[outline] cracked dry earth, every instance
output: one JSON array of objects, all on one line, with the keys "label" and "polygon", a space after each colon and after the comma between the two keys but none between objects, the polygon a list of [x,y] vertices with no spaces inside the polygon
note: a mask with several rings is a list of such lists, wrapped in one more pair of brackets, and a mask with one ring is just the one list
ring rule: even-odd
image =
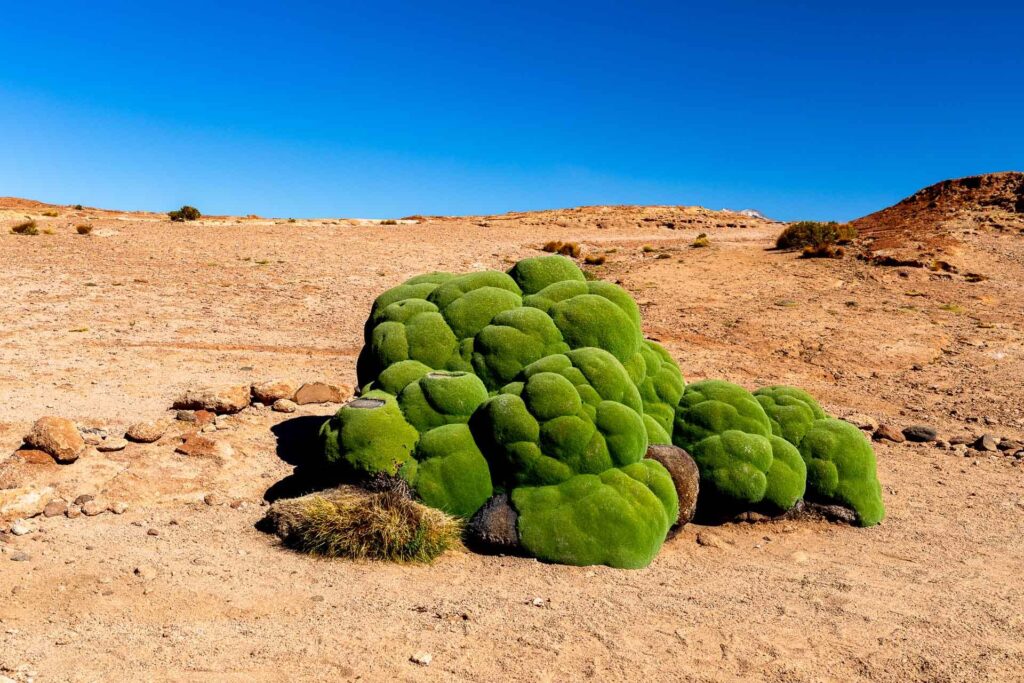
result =
[{"label": "cracked dry earth", "polygon": [[[0,533],[0,675],[18,681],[536,680],[855,681],[1024,681],[1024,469],[1014,457],[960,453],[930,444],[875,443],[888,517],[881,526],[862,530],[817,521],[686,527],[644,571],[548,566],[528,559],[449,553],[429,567],[314,560],[294,554],[255,528],[266,499],[308,487],[292,470],[309,452],[304,435],[336,406],[307,404],[292,416],[247,408],[214,434],[234,446],[230,458],[189,458],[173,452],[184,427],[177,422],[160,441],[106,454],[91,451],[70,466],[41,462],[20,471],[21,487],[71,499],[85,492],[129,503],[126,514],[28,519],[29,534]],[[779,226],[735,215],[674,208],[609,208],[385,225],[354,221],[280,221],[219,218],[180,226],[151,215],[64,209],[38,221],[54,235],[9,236],[8,223],[39,208],[21,206],[0,216],[0,286],[0,456],[13,452],[36,418],[51,413],[118,432],[134,421],[161,417],[187,385],[252,382],[280,376],[351,384],[365,314],[375,294],[418,271],[502,268],[551,239],[578,241],[586,254],[607,256],[595,274],[622,283],[642,303],[646,332],[671,350],[688,380],[719,376],[747,386],[786,382],[806,387],[839,417],[860,413],[891,425],[931,424],[944,438],[989,433],[1019,440],[1024,436],[1024,237],[980,232],[965,246],[980,283],[949,273],[870,266],[853,259],[811,261],[768,250]],[[709,234],[711,248],[689,248],[698,231]],[[84,219],[96,227],[88,238],[73,233]],[[433,656],[428,667],[409,661],[419,651]],[[207,506],[207,493],[232,504]]]}]

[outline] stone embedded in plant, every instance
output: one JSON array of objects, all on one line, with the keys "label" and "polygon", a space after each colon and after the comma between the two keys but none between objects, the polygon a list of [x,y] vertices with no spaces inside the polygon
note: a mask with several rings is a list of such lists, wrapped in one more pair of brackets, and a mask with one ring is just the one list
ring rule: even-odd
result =
[{"label": "stone embedded in plant", "polygon": [[647,566],[658,552],[671,526],[678,517],[678,499],[672,479],[661,464],[653,460],[644,460],[624,467],[607,469],[599,474],[579,474],[557,485],[518,487],[512,493],[512,502],[518,514],[518,528],[522,546],[531,555],[546,561],[575,565],[603,564],[620,568],[641,568]]},{"label": "stone embedded in plant", "polygon": [[858,522],[862,527],[878,524],[884,517],[885,512],[881,494],[881,487],[877,477],[877,464],[871,444],[860,430],[853,425],[841,420],[827,418],[814,421],[801,440],[799,451],[807,465],[807,498],[817,502],[838,503],[851,508],[857,513]]},{"label": "stone embedded in plant", "polygon": [[814,420],[827,418],[826,414],[815,399],[805,391],[791,386],[770,386],[755,390],[754,395],[769,417],[773,434],[780,436],[797,447]]},{"label": "stone embedded in plant", "polygon": [[327,462],[338,465],[356,480],[379,473],[398,475],[411,482],[415,481],[417,464],[412,454],[419,437],[418,431],[406,421],[394,397],[381,391],[371,391],[341,407],[335,415],[323,424],[320,430],[321,445]]}]

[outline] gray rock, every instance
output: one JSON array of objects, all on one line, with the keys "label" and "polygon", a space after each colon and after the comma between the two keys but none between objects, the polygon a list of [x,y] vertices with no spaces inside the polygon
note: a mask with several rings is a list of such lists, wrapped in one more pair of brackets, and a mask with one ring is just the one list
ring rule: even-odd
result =
[{"label": "gray rock", "polygon": [[935,441],[938,436],[937,430],[929,426],[923,425],[912,425],[903,429],[902,434],[908,440],[914,442],[922,443]]},{"label": "gray rock", "polygon": [[23,562],[28,561],[31,559],[29,554],[25,552],[21,551],[16,551],[10,555],[10,560],[17,562]]},{"label": "gray rock", "polygon": [[972,446],[975,450],[983,452],[996,452],[998,449],[998,441],[996,437],[990,434],[984,434],[976,440]]},{"label": "gray rock", "polygon": [[96,445],[97,452],[114,452],[122,450],[126,448],[128,444],[127,439],[116,437],[108,438]]},{"label": "gray rock", "polygon": [[998,445],[998,449],[1005,452],[1012,453],[1020,450],[1024,448],[1024,444],[1007,438],[1003,438]]},{"label": "gray rock", "polygon": [[502,493],[492,497],[475,513],[468,523],[466,531],[468,544],[480,550],[498,553],[517,553],[521,547],[517,526],[518,514],[512,506],[507,494]]}]

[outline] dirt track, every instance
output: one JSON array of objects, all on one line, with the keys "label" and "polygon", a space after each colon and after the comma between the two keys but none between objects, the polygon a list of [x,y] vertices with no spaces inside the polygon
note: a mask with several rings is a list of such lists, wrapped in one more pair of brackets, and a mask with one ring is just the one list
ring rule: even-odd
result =
[{"label": "dirt track", "polygon": [[[1024,545],[1024,467],[1008,456],[965,457],[933,445],[876,445],[888,519],[868,531],[812,522],[685,528],[645,571],[547,566],[531,560],[450,553],[430,568],[315,561],[290,553],[254,528],[266,493],[280,493],[306,451],[294,435],[332,408],[306,405],[296,417],[246,410],[224,434],[236,451],[229,461],[191,463],[173,453],[176,431],[159,442],[39,470],[34,479],[68,496],[91,492],[130,502],[127,514],[30,520],[34,534],[0,537],[0,675],[37,681],[166,680],[484,680],[931,681],[1024,680]],[[183,226],[145,216],[89,212],[38,221],[55,235],[8,236],[7,225],[24,212],[0,214],[0,282],[6,295],[0,312],[0,456],[15,450],[35,418],[52,413],[117,430],[138,419],[161,416],[186,384],[254,381],[278,376],[351,382],[363,319],[375,294],[418,271],[504,268],[550,239],[579,240],[585,253],[609,252],[598,276],[619,281],[641,302],[647,335],[663,341],[690,380],[714,376],[747,385],[790,383],[806,387],[839,417],[861,412],[893,425],[931,424],[946,438],[986,432],[1018,439],[1024,436],[1024,238],[981,232],[967,244],[982,282],[922,269],[878,268],[854,260],[806,261],[768,250],[777,227],[754,220],[745,228],[717,227],[710,213],[672,230],[622,209],[439,221],[396,226],[224,219]],[[241,503],[238,509],[201,503],[210,491]],[[91,215],[94,235],[78,237],[72,226]],[[699,230],[710,234],[711,249],[688,247]],[[408,661],[419,650],[434,655],[429,668]]]}]

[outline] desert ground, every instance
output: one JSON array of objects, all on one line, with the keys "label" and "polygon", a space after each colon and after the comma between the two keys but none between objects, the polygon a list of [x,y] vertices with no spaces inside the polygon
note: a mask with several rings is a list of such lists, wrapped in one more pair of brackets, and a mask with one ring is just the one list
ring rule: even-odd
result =
[{"label": "desert ground", "polygon": [[[644,570],[554,566],[528,559],[452,552],[428,566],[309,559],[256,528],[269,500],[316,486],[294,471],[311,455],[306,434],[338,405],[308,403],[290,415],[255,406],[220,421],[209,437],[231,445],[220,457],[193,457],[174,452],[190,425],[174,420],[160,440],[105,454],[91,449],[74,463],[11,462],[3,491],[27,533],[3,532],[15,519],[0,517],[0,681],[518,680],[777,681],[1024,681],[1024,461],[1006,451],[980,452],[964,445],[985,434],[1024,441],[1024,234],[976,228],[963,233],[957,270],[878,266],[857,258],[807,259],[770,249],[782,225],[754,217],[682,207],[607,207],[469,218],[417,218],[391,225],[372,220],[305,220],[217,217],[177,224],[160,215],[0,202],[0,460],[15,452],[37,418],[51,414],[119,434],[131,423],[175,416],[170,405],[187,387],[257,382],[280,377],[351,385],[366,312],[376,294],[420,271],[505,268],[550,240],[574,241],[607,262],[587,269],[628,289],[642,305],[646,334],[669,348],[688,381],[717,376],[750,387],[780,383],[804,386],[831,412],[865,425],[932,426],[941,440],[929,443],[875,441],[888,518],[874,529],[805,521],[687,525]],[[128,505],[123,514],[47,517],[27,508],[86,494]],[[8,228],[28,215],[36,219],[42,235],[11,235]],[[690,247],[699,232],[708,234],[710,248]],[[428,667],[410,660],[417,652],[431,655]],[[90,236],[75,234],[79,223],[94,226]]]}]

